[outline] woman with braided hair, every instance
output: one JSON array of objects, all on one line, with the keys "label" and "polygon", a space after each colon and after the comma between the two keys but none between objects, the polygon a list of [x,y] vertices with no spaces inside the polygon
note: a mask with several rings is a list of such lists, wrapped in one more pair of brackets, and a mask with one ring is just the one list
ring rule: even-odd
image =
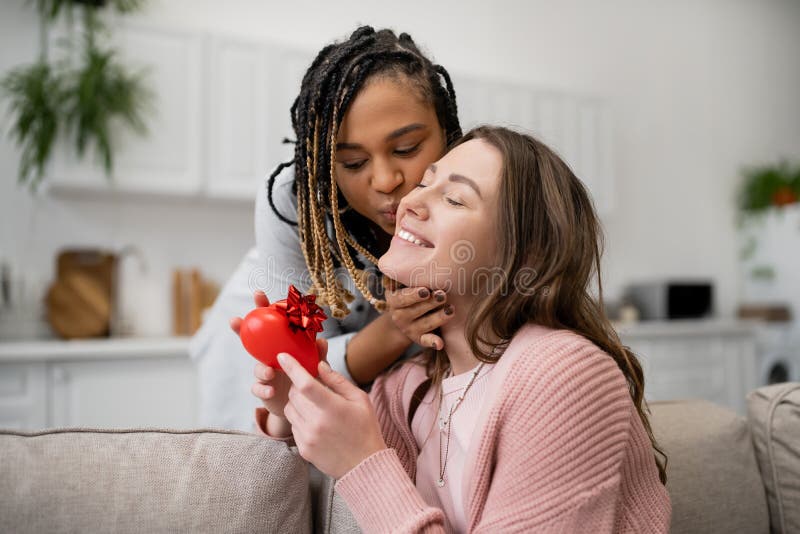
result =
[{"label": "woman with braided hair", "polygon": [[[286,297],[290,283],[304,292],[313,292],[329,314],[322,335],[328,339],[328,361],[340,374],[361,387],[368,387],[378,374],[399,358],[419,350],[414,344],[442,348],[444,343],[435,331],[454,314],[445,292],[421,287],[398,288],[390,281],[385,287],[375,260],[387,250],[394,231],[396,211],[401,198],[415,187],[428,165],[443,155],[448,144],[461,136],[454,91],[448,72],[425,56],[408,34],[361,26],[347,40],[328,45],[320,51],[304,75],[299,93],[290,111],[295,137],[294,157],[276,168],[257,195],[255,225],[257,250],[249,252],[223,290],[189,348],[198,363],[201,386],[201,423],[249,431],[253,422],[240,417],[253,400],[241,398],[242,384],[250,384],[252,361],[234,335],[219,332],[223,323],[238,333],[239,317],[251,307],[254,289],[257,307]],[[253,391],[266,404],[286,396],[288,381],[283,373],[261,375]]]}]

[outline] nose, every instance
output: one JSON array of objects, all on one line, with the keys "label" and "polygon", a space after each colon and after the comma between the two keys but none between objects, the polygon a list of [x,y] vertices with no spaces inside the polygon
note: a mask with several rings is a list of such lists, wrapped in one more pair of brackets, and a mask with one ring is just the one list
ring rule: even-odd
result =
[{"label": "nose", "polygon": [[371,183],[373,189],[381,193],[389,194],[393,192],[405,182],[403,172],[399,169],[387,164],[382,164],[377,161],[374,167],[374,172]]},{"label": "nose", "polygon": [[408,193],[405,197],[402,198],[398,207],[398,220],[400,220],[402,216],[409,215],[417,219],[424,220],[428,218],[429,213],[425,191],[425,188],[421,189],[417,188]]}]

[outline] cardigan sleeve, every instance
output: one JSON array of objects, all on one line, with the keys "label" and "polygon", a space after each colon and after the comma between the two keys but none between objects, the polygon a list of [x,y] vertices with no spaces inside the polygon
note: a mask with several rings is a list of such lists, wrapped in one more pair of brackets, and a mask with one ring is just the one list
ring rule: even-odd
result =
[{"label": "cardigan sleeve", "polygon": [[[504,386],[517,393],[505,396],[500,406],[495,457],[480,460],[472,476],[479,477],[482,473],[491,472],[491,481],[484,501],[469,503],[469,507],[477,507],[475,532],[533,531],[542,533],[559,532],[583,533],[616,532],[622,530],[619,524],[623,460],[630,442],[631,417],[638,416],[630,398],[626,379],[612,358],[589,342],[574,340],[543,350],[543,346],[519,359]],[[524,364],[533,360],[538,363],[534,366]]]},{"label": "cardigan sleeve", "polygon": [[[569,333],[549,338],[548,344],[532,345],[515,361],[506,377],[482,434],[492,440],[490,449],[479,456],[469,477],[478,489],[468,493],[469,532],[653,532],[669,532],[669,510],[657,494],[647,499],[655,509],[642,511],[653,520],[641,529],[622,523],[622,490],[625,460],[631,444],[633,417],[639,417],[630,398],[627,382],[613,358],[579,336]],[[379,380],[370,396],[376,408],[388,448],[372,455],[343,476],[335,485],[364,532],[445,532],[444,512],[424,503],[414,484],[416,461],[406,435],[408,429],[395,397],[386,393],[398,387],[391,378],[387,381]]]},{"label": "cardigan sleeve", "polygon": [[425,503],[398,457],[396,449],[390,447],[373,454],[349,471],[336,482],[335,488],[338,494],[344,499],[361,529],[366,532],[418,533],[444,533],[444,511]]},{"label": "cardigan sleeve", "polygon": [[[370,399],[376,412],[384,438],[389,447],[369,456],[339,479],[334,488],[346,502],[360,527],[366,532],[445,533],[444,523],[445,519],[444,512],[425,503],[411,479],[416,460],[414,452],[403,439],[402,432],[397,426],[398,406],[392,406],[391,395],[404,377],[401,368],[392,372],[380,375],[373,383],[369,393]],[[255,409],[255,432],[267,438],[284,442],[290,447],[296,447],[293,437],[277,438],[267,433],[266,422],[269,412],[264,406]]]},{"label": "cardigan sleeve", "polygon": [[381,375],[375,380],[369,394],[382,430],[383,436],[388,448],[374,453],[338,479],[335,485],[336,492],[344,499],[361,529],[366,532],[444,533],[445,516],[443,511],[424,502],[415,485],[416,452],[408,442],[413,438],[403,421],[405,416],[404,407],[397,405],[397,392],[404,382],[412,363],[407,363],[398,369]]},{"label": "cardigan sleeve", "polygon": [[277,437],[270,435],[267,431],[267,419],[269,415],[269,412],[264,406],[255,408],[254,432],[272,440],[285,442],[288,446],[292,447],[296,446],[296,444],[293,436],[283,437]]},{"label": "cardigan sleeve", "polygon": [[[471,532],[609,532],[618,530],[619,504],[621,488],[621,465],[629,439],[632,408],[626,381],[613,359],[592,345],[578,344],[558,351],[545,352],[536,366],[531,366],[532,352],[510,371],[503,388],[505,393],[495,407],[484,434],[494,436],[493,452],[481,457],[470,475],[479,484],[487,484],[489,489],[470,494],[486,497],[468,504]],[[395,439],[403,430],[395,419],[394,426],[384,433],[389,448],[372,455],[342,477],[335,485],[364,532],[445,532],[443,511],[424,503],[409,474],[409,467],[401,440]],[[378,405],[384,400],[381,386],[375,396]],[[400,443],[400,449],[394,449],[390,443]]]}]

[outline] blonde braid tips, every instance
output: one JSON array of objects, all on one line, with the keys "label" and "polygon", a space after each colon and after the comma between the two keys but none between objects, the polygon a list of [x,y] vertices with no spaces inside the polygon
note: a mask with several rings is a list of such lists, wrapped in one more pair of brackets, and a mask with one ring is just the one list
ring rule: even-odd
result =
[{"label": "blonde braid tips", "polygon": [[[334,109],[330,141],[331,145],[330,178],[330,196],[331,212],[334,225],[334,233],[341,257],[357,288],[370,303],[380,311],[385,311],[385,302],[377,299],[371,292],[365,279],[365,273],[356,268],[347,245],[349,235],[342,224],[338,206],[338,190],[335,178],[335,167],[336,141],[338,130],[336,118],[338,114],[338,104]],[[366,252],[364,248],[359,246],[356,250],[361,249]],[[351,237],[349,242],[355,242]]]}]

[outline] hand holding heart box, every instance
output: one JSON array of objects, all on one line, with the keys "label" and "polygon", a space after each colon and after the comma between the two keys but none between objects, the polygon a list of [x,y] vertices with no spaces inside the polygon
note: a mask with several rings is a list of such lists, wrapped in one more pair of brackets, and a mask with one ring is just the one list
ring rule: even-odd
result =
[{"label": "hand holding heart box", "polygon": [[316,343],[316,334],[323,330],[322,323],[327,317],[320,306],[315,303],[316,295],[303,295],[295,286],[291,285],[286,299],[275,302],[265,307],[258,307],[248,313],[242,321],[239,333],[243,346],[255,358],[265,364],[276,369],[282,369],[276,358],[279,353],[286,352],[293,356],[312,376],[317,377],[319,359]]}]

